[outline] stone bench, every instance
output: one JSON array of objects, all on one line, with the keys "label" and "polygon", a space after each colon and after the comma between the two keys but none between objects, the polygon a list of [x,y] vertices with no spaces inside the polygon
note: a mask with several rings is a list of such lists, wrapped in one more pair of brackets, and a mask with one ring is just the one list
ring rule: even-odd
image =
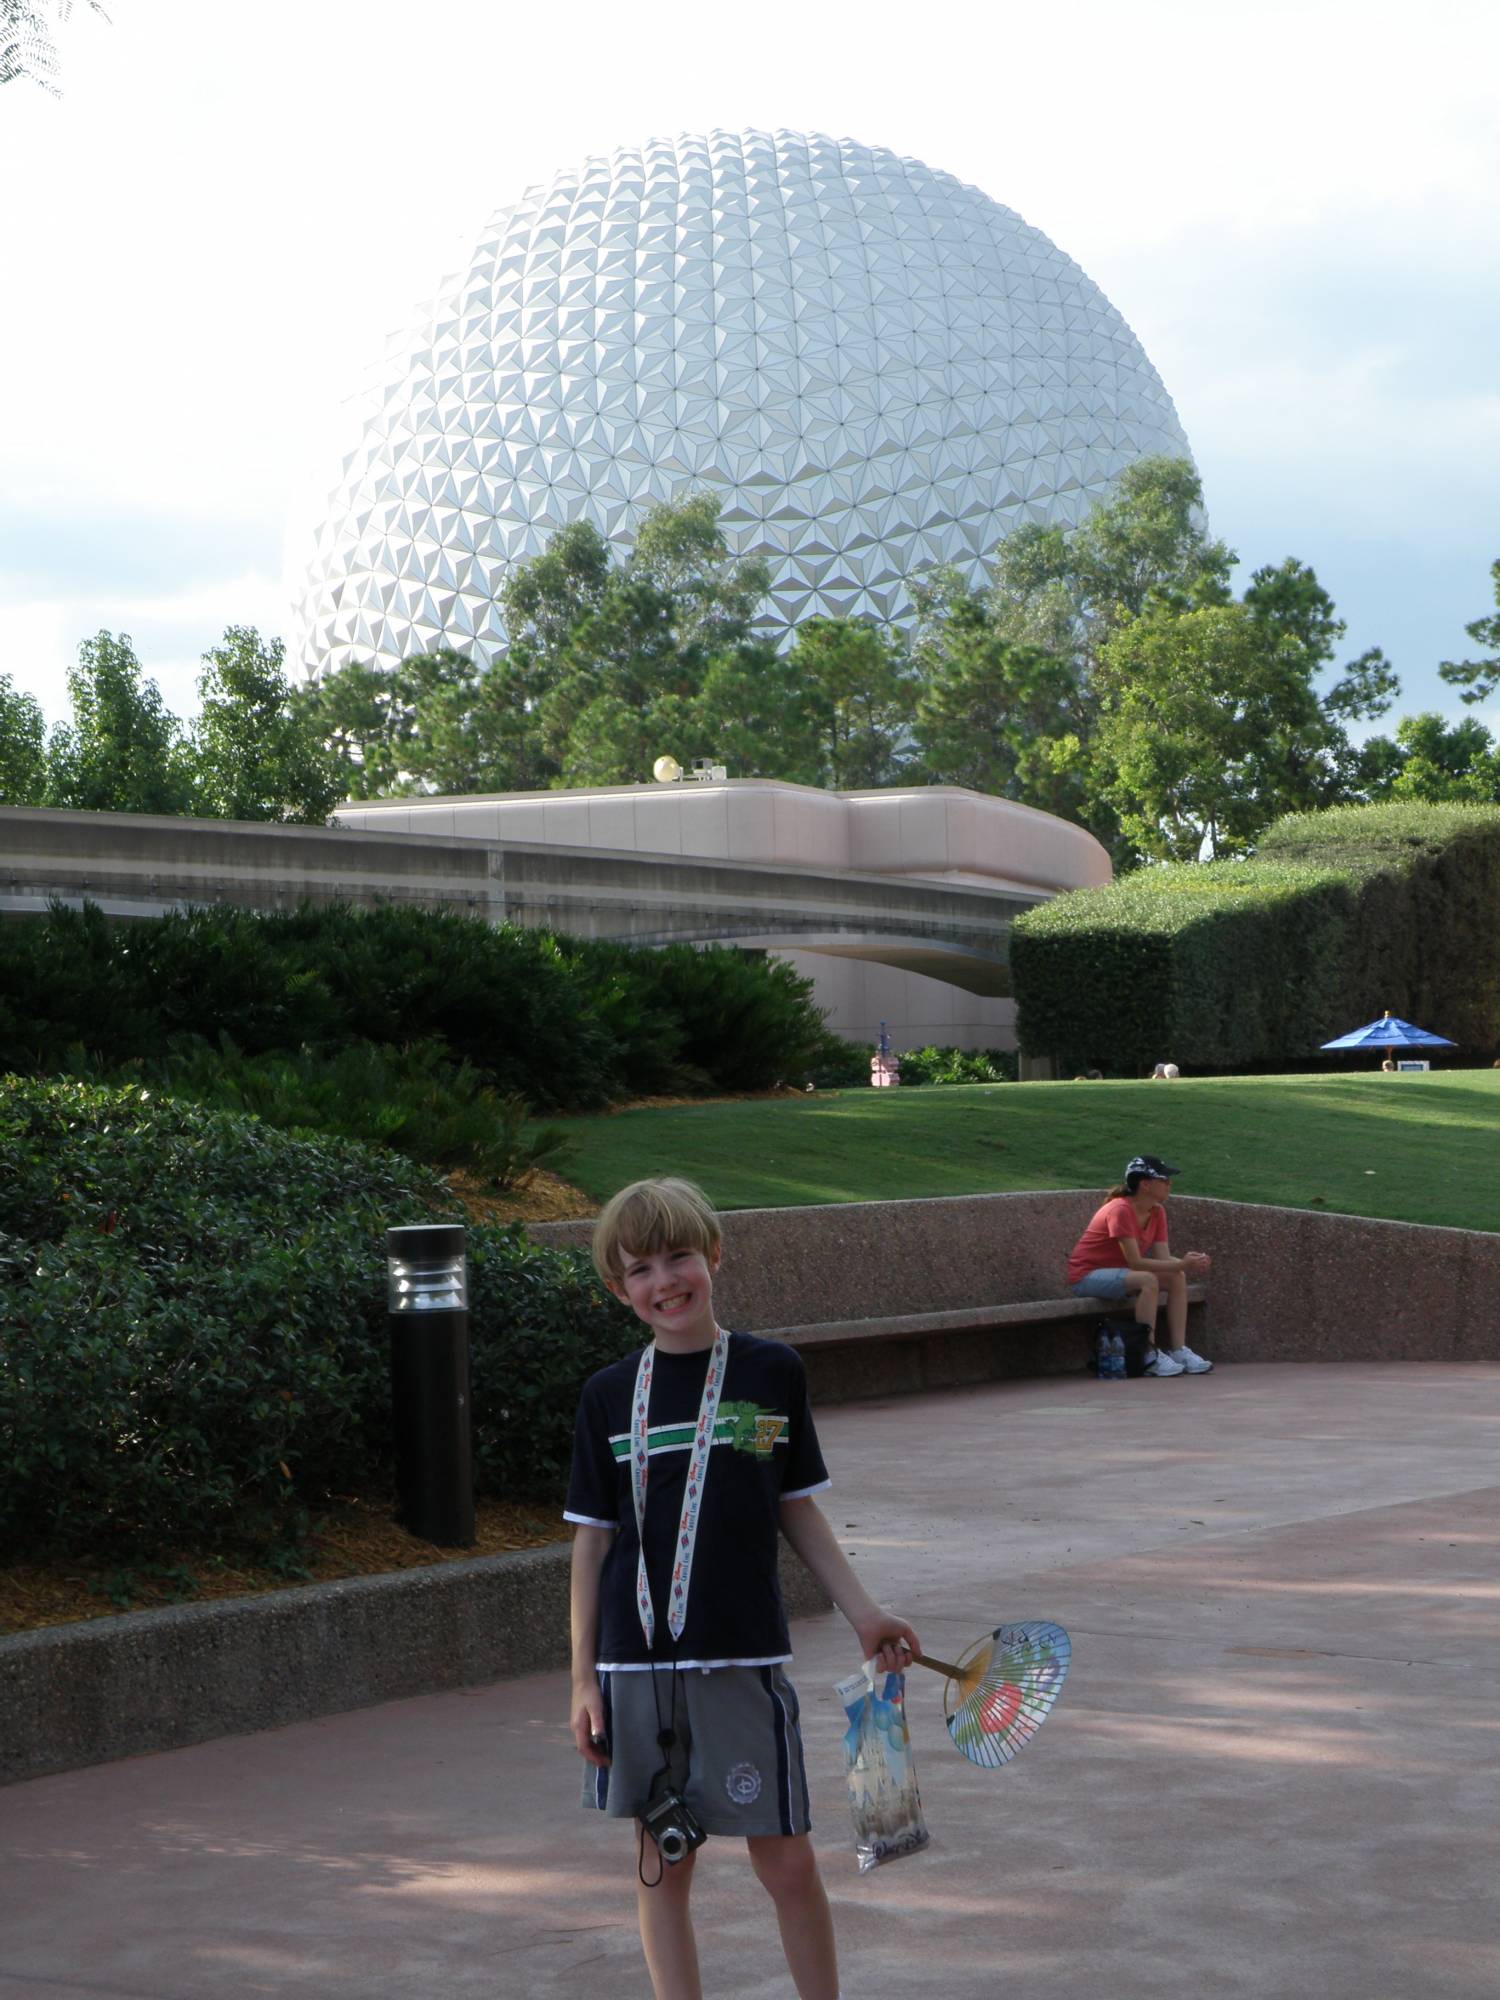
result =
[{"label": "stone bench", "polygon": [[[1067,1255],[1104,1193],[1072,1193],[1025,1193],[729,1212],[724,1217],[724,1261],[716,1286],[716,1303],[722,1324],[786,1341],[804,1353],[813,1395],[822,1402],[952,1386],[1019,1375],[1078,1372],[1087,1360],[1089,1323],[1122,1308],[1065,1294],[1063,1276]],[[587,1246],[591,1223],[532,1225],[538,1240]],[[1201,1314],[1207,1290],[1198,1284],[1188,1288],[1192,1311]]]}]

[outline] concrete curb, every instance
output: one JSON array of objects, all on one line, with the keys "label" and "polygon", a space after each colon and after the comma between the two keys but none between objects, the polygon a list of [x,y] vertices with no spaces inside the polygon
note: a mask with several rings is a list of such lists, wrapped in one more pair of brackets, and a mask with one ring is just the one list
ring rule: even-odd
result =
[{"label": "concrete curb", "polygon": [[[0,1785],[359,1708],[567,1665],[569,1544],[545,1548],[192,1606],[132,1613],[0,1639]],[[830,1600],[784,1544],[781,1585],[790,1616],[827,1609]]]}]

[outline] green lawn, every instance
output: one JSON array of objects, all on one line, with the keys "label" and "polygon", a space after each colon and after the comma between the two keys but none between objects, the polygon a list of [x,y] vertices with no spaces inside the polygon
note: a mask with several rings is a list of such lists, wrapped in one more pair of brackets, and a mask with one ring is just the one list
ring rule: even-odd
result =
[{"label": "green lawn", "polygon": [[680,1172],[700,1182],[720,1207],[779,1206],[1030,1189],[1099,1187],[1117,1179],[1134,1151],[1155,1151],[1183,1169],[1178,1192],[1484,1230],[1500,1229],[1497,1158],[1500,1148],[1500,1070],[1401,1074],[1003,1085],[827,1092],[801,1098],[689,1105],[562,1121],[571,1147],[559,1170],[596,1199],[644,1174]]}]

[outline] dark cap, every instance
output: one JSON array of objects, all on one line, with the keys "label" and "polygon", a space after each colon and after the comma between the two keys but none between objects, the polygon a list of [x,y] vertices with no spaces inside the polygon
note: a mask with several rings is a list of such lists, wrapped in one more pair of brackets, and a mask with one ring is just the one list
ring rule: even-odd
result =
[{"label": "dark cap", "polygon": [[1169,1179],[1177,1175],[1181,1170],[1153,1155],[1136,1155],[1125,1168],[1125,1179],[1127,1184],[1136,1183],[1145,1178],[1160,1179]]}]

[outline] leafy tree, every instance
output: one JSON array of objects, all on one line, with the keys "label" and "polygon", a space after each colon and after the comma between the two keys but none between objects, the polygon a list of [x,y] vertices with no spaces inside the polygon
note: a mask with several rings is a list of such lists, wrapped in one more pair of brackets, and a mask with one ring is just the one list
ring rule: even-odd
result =
[{"label": "leafy tree", "polygon": [[723,504],[717,496],[704,493],[653,508],[643,519],[626,566],[631,578],[650,581],[671,603],[673,628],[680,648],[703,660],[720,655],[750,638],[755,617],[770,587],[769,568],[760,558],[734,559],[729,554],[727,540],[719,524]]},{"label": "leafy tree", "polygon": [[[537,565],[525,565],[503,595],[508,618],[521,608],[531,616],[511,650],[512,669],[535,716],[542,749],[564,784],[625,781],[645,775],[639,759],[648,742],[665,743],[684,729],[701,738],[701,719],[683,709],[700,695],[714,662],[736,659],[743,668],[769,654],[752,625],[769,583],[764,563],[732,560],[719,521],[721,502],[711,494],[655,507],[643,519],[629,557],[601,572],[600,553],[610,560],[598,531],[572,528],[553,538]],[[618,714],[615,703],[636,712],[638,719],[611,754],[605,718]],[[681,745],[674,755],[711,755],[707,742]],[[543,572],[540,590],[528,572],[539,565]],[[569,623],[562,618],[571,599]]]},{"label": "leafy tree", "polygon": [[[601,698],[644,712],[664,697],[690,698],[698,689],[708,660],[690,643],[684,648],[674,625],[674,598],[653,581],[621,570],[612,575],[598,608],[584,613],[559,654],[557,677],[536,699],[534,713],[542,752],[556,764],[563,785],[580,782],[573,774],[584,763],[596,762],[592,755],[582,758],[569,747],[573,730]],[[644,774],[629,767],[624,750],[618,762],[619,778],[592,782],[615,782]],[[591,724],[584,732],[596,740]]]},{"label": "leafy tree", "polygon": [[1500,753],[1489,730],[1474,717],[1449,725],[1438,712],[1425,712],[1399,719],[1393,740],[1377,736],[1360,747],[1366,795],[1373,799],[1410,799],[1433,803],[1461,802],[1500,803]]},{"label": "leafy tree", "polygon": [[528,695],[556,679],[570,635],[587,614],[598,611],[613,568],[610,546],[593,523],[578,519],[553,533],[542,553],[510,570],[500,591],[509,644],[518,682]]},{"label": "leafy tree", "polygon": [[925,768],[934,776],[959,779],[1076,818],[1111,846],[1117,861],[1242,853],[1277,815],[1358,795],[1362,767],[1345,724],[1388,708],[1398,682],[1378,648],[1359,657],[1320,693],[1344,625],[1312,570],[1294,559],[1256,571],[1238,604],[1230,591],[1233,553],[1205,533],[1198,476],[1188,462],[1158,458],[1138,462],[1122,476],[1113,498],[1076,529],[1025,527],[1002,544],[985,598],[940,581],[920,599],[918,658],[925,681],[917,718]]},{"label": "leafy tree", "polygon": [[[0,84],[26,77],[54,95],[61,95],[54,79],[60,66],[54,35],[54,24],[66,22],[72,11],[72,0],[0,0]],[[91,10],[108,20],[100,0],[86,0]]]},{"label": "leafy tree", "polygon": [[1201,482],[1189,461],[1155,456],[1126,468],[1109,500],[1075,528],[1026,524],[999,545],[988,587],[971,591],[951,572],[940,572],[916,587],[918,621],[915,657],[922,688],[915,717],[922,769],[931,780],[967,783],[1074,818],[1126,858],[1106,769],[1098,766],[1094,741],[1100,722],[1102,655],[1112,636],[1150,605],[1173,612],[1226,602],[1233,554],[1203,526]]},{"label": "leafy tree", "polygon": [[31,696],[15,688],[9,676],[0,674],[0,804],[30,806],[45,803],[47,778],[46,757],[46,723],[39,705]]},{"label": "leafy tree", "polygon": [[736,776],[774,778],[816,786],[824,781],[822,722],[814,692],[794,655],[778,654],[770,645],[745,642],[711,660],[693,708],[689,755],[701,755],[720,763]]},{"label": "leafy tree", "polygon": [[[1269,659],[1278,657],[1292,677],[1271,727],[1262,758],[1268,794],[1289,801],[1284,810],[1326,807],[1364,797],[1364,776],[1370,763],[1351,742],[1345,725],[1384,714],[1399,691],[1399,679],[1380,648],[1371,648],[1344,666],[1333,683],[1317,694],[1313,683],[1332,668],[1336,647],[1347,628],[1311,568],[1290,557],[1278,565],[1257,569],[1243,595]],[[1317,704],[1317,721],[1303,721],[1301,697],[1289,691],[1302,683]]]},{"label": "leafy tree", "polygon": [[1369,803],[1386,797],[1402,766],[1403,753],[1398,743],[1386,736],[1371,736],[1353,750],[1345,769],[1345,790],[1348,802],[1358,804]]},{"label": "leafy tree", "polygon": [[202,815],[236,820],[323,824],[343,791],[342,767],[318,740],[284,673],[284,647],[279,638],[264,642],[254,628],[230,626],[221,645],[205,653],[199,688],[202,709],[192,731],[189,759],[195,787],[194,810]]},{"label": "leafy tree", "polygon": [[836,789],[870,788],[893,782],[911,757],[908,740],[917,687],[899,640],[873,623],[857,619],[813,617],[800,627],[788,661],[792,673],[801,685],[817,736],[822,782]]},{"label": "leafy tree", "polygon": [[553,785],[609,784],[643,778],[659,754],[725,758],[739,772],[763,768],[782,740],[799,764],[808,763],[806,721],[799,707],[778,715],[769,697],[788,694],[789,680],[752,624],[768,585],[765,565],[731,559],[711,495],[651,510],[623,562],[591,523],[574,521],[554,534],[541,554],[512,571],[501,592],[510,644],[487,670],[451,650],[412,658],[389,670],[355,662],[323,678],[298,698],[312,727],[340,764],[350,796],[517,790]]},{"label": "leafy tree", "polygon": [[[1163,608],[1129,622],[1103,648],[1100,660],[1112,683],[1095,738],[1098,767],[1108,775],[1106,790],[1125,838],[1136,853],[1149,859],[1187,861],[1242,852],[1271,813],[1261,816],[1254,766],[1275,699],[1266,685],[1265,658],[1251,615],[1232,603],[1179,614]],[[1311,699],[1296,702],[1296,723],[1305,730],[1316,716]]]},{"label": "leafy tree", "polygon": [[141,668],[128,635],[103,632],[80,645],[78,662],[67,674],[73,720],[56,728],[49,743],[47,804],[85,810],[178,814],[191,811],[193,786],[177,720],[166,709],[155,681],[141,679]]},{"label": "leafy tree", "polygon": [[535,718],[521,689],[514,654],[504,654],[485,672],[466,662],[467,671],[455,671],[418,698],[415,736],[406,751],[410,782],[404,788],[451,794],[535,790],[558,782],[558,764],[545,753]]},{"label": "leafy tree", "polygon": [[531,789],[551,784],[605,784],[641,778],[664,749],[682,757],[714,754],[724,718],[714,702],[701,715],[695,705],[713,665],[769,651],[752,633],[752,619],[767,585],[763,565],[732,562],[718,524],[718,502],[701,497],[648,513],[629,557],[621,563],[592,523],[572,522],[552,536],[542,554],[511,571],[501,595],[511,642],[486,671],[452,649],[415,657],[390,670],[354,662],[326,676],[299,696],[306,718],[343,769],[345,788],[352,797]]},{"label": "leafy tree", "polygon": [[479,686],[479,673],[468,656],[447,649],[410,658],[391,669],[354,661],[295,691],[293,715],[337,766],[339,790],[352,799],[364,799],[438,790],[460,791],[483,788],[474,782],[474,763],[482,748],[466,741]]},{"label": "leafy tree", "polygon": [[[1310,676],[1327,668],[1347,627],[1311,568],[1290,557],[1277,566],[1264,566],[1254,572],[1243,600],[1271,644],[1297,649]],[[1369,649],[1344,668],[1340,678],[1319,698],[1326,715],[1344,721],[1365,719],[1386,711],[1399,688],[1399,681],[1380,648]]]},{"label": "leafy tree", "polygon": [[1226,600],[1234,555],[1223,542],[1209,538],[1202,523],[1202,481],[1189,460],[1156,455],[1134,462],[1120,475],[1110,499],[1074,528],[1028,524],[1006,538],[996,553],[990,605],[997,629],[1012,641],[1039,645],[1070,661],[1081,688],[1087,690],[1099,649],[1123,620],[1141,614],[1150,598],[1187,605]]},{"label": "leafy tree", "polygon": [[1465,626],[1466,633],[1479,645],[1494,648],[1494,655],[1484,660],[1442,663],[1438,670],[1443,679],[1463,689],[1461,698],[1465,703],[1472,704],[1487,700],[1500,685],[1500,558],[1491,565],[1491,576],[1497,608],[1493,615],[1483,616]]},{"label": "leafy tree", "polygon": [[806,728],[797,708],[778,715],[766,695],[789,691],[771,648],[753,630],[769,582],[764,563],[732,559],[719,522],[720,502],[709,494],[651,509],[623,562],[592,523],[573,522],[553,535],[541,555],[512,571],[501,592],[509,639],[506,652],[478,680],[466,712],[456,694],[447,695],[446,741],[477,750],[493,789],[626,782],[644,777],[657,755],[720,757],[741,773],[774,765],[780,740],[796,761],[806,761]]},{"label": "leafy tree", "polygon": [[1090,724],[1081,711],[1080,690],[1070,660],[1047,647],[1002,636],[989,600],[967,590],[953,572],[944,572],[917,587],[918,622],[914,658],[919,686],[913,718],[923,775],[931,782],[956,784],[1078,818],[1085,812],[1087,765],[1080,734]]},{"label": "leafy tree", "polygon": [[1364,656],[1321,698],[1313,684],[1343,627],[1312,572],[1294,561],[1257,572],[1241,603],[1223,602],[1185,611],[1159,599],[1119,627],[1100,653],[1100,719],[1095,740],[1096,771],[1131,848],[1146,859],[1183,861],[1244,854],[1267,825],[1285,813],[1327,806],[1347,797],[1352,753],[1342,719],[1377,712],[1389,702],[1395,678],[1379,653]]}]

